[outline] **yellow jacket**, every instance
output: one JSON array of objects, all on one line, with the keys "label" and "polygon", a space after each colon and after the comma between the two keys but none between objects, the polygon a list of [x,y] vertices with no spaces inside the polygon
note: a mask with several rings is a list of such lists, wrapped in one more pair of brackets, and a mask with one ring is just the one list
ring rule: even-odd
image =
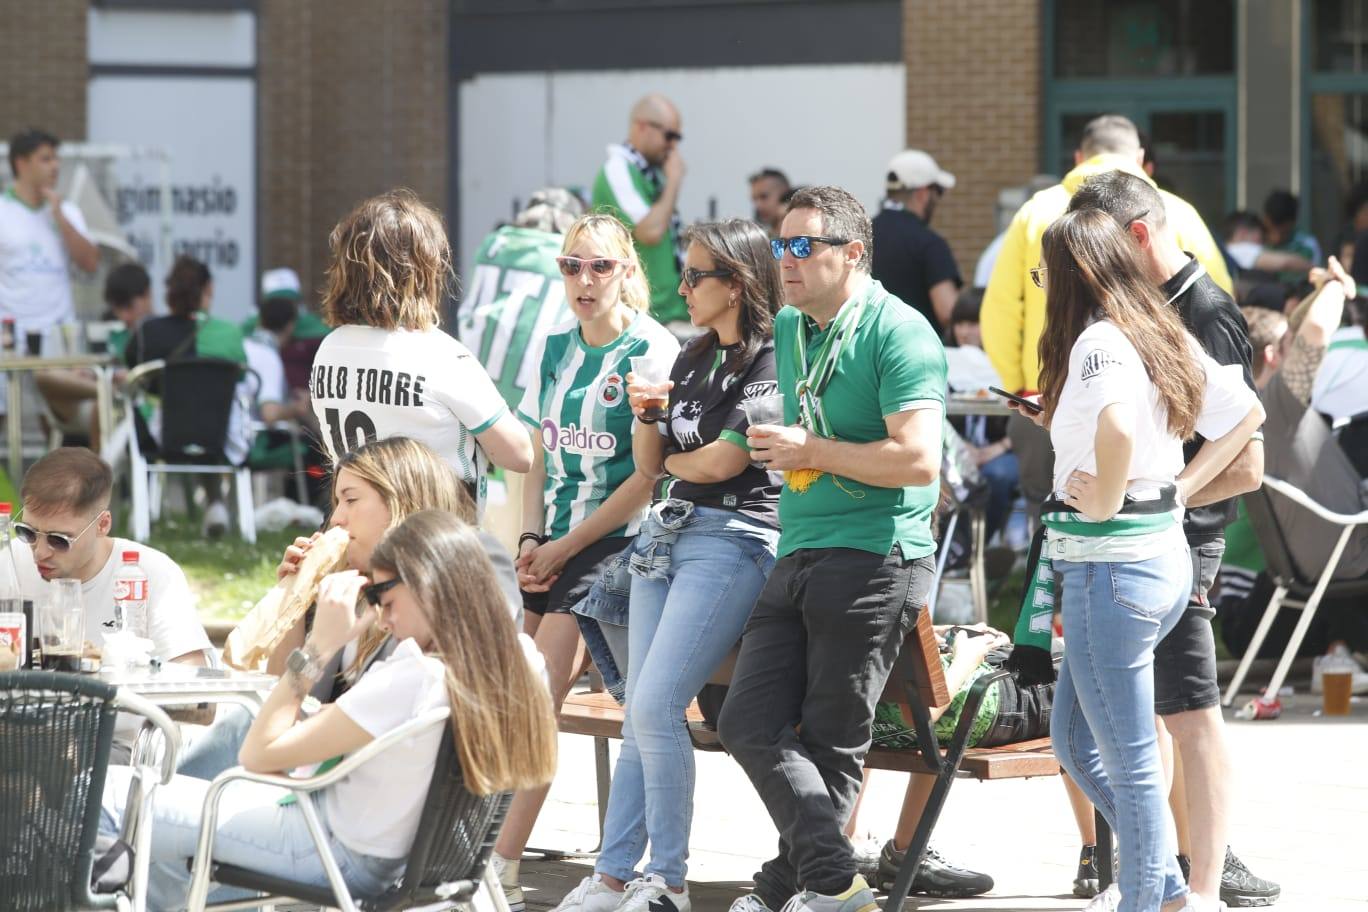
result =
[{"label": "yellow jacket", "polygon": [[[1008,228],[984,296],[981,311],[981,331],[983,347],[1007,390],[1036,390],[1040,369],[1038,343],[1045,321],[1045,293],[1033,284],[1028,270],[1041,264],[1041,237],[1050,224],[1065,213],[1072,195],[1088,177],[1113,170],[1122,170],[1151,181],[1130,157],[1105,153],[1085,161],[1068,173],[1060,184],[1037,193],[1021,207]],[[1230,293],[1234,287],[1217,244],[1195,209],[1184,200],[1166,191],[1158,190],[1165,203],[1167,220],[1174,230],[1180,247],[1195,256],[1219,286]]]}]

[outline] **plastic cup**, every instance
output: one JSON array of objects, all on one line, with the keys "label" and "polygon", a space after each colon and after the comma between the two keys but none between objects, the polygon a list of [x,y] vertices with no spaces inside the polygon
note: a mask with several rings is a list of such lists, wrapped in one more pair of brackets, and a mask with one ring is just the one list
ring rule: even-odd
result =
[{"label": "plastic cup", "polygon": [[[744,400],[741,404],[750,426],[763,425],[784,425],[784,396],[780,393],[776,393]],[[752,465],[757,468],[766,469],[768,464],[757,460],[752,460]]]},{"label": "plastic cup", "polygon": [[1325,716],[1349,716],[1350,712],[1353,681],[1353,669],[1325,669],[1322,673],[1323,699],[1322,711]]},{"label": "plastic cup", "polygon": [[630,360],[635,380],[639,383],[656,388],[659,394],[646,398],[643,403],[644,411],[640,420],[646,423],[653,423],[663,420],[667,417],[668,401],[668,389],[663,388],[669,381],[673,362],[647,355],[632,357]]}]

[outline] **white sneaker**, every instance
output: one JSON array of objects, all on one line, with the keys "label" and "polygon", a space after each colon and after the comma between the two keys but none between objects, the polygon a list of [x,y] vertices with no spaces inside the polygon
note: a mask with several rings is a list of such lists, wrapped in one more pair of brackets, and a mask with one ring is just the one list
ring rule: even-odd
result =
[{"label": "white sneaker", "polygon": [[1341,644],[1334,647],[1329,655],[1314,657],[1311,688],[1314,694],[1321,694],[1323,690],[1323,672],[1326,663],[1343,663],[1345,668],[1353,667],[1352,692],[1356,694],[1368,693],[1368,672],[1345,646]]},{"label": "white sneaker", "polygon": [[1205,898],[1193,892],[1188,892],[1186,899],[1186,903],[1178,912],[1226,912],[1227,906],[1222,902]]},{"label": "white sneaker", "polygon": [[1104,891],[1098,894],[1083,908],[1083,912],[1115,912],[1119,907],[1121,897],[1118,884],[1113,883]]},{"label": "white sneaker", "polygon": [[579,885],[562,899],[552,912],[615,912],[624,901],[625,894],[613,890],[604,883],[600,874],[596,873],[589,877],[583,878]]},{"label": "white sneaker", "polygon": [[503,857],[496,852],[491,852],[490,863],[503,889],[508,907],[510,912],[525,912],[526,907],[524,894],[518,879],[518,869],[520,861],[511,861]]},{"label": "white sneaker", "polygon": [[206,538],[215,539],[222,537],[227,530],[230,520],[230,515],[225,503],[221,501],[216,501],[206,507],[202,528],[202,533]]},{"label": "white sneaker", "polygon": [[773,912],[757,895],[752,893],[744,895],[733,902],[729,908],[729,912]]},{"label": "white sneaker", "polygon": [[858,873],[865,877],[868,882],[873,883],[877,877],[880,859],[883,851],[883,844],[875,835],[869,834],[861,842],[850,840],[853,854]]},{"label": "white sneaker", "polygon": [[626,886],[625,896],[617,912],[690,912],[690,902],[687,885],[682,893],[672,892],[662,877],[657,874],[647,874],[646,876],[629,882]]}]

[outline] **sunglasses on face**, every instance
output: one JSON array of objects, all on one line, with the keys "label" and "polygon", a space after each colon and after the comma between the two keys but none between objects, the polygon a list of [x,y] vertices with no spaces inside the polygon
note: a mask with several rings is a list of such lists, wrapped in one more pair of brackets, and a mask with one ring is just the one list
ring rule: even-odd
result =
[{"label": "sunglasses on face", "polygon": [[777,238],[770,240],[773,258],[780,261],[783,257],[786,249],[797,259],[805,259],[812,255],[812,243],[817,242],[833,246],[842,246],[850,243],[849,240],[822,236],[804,236],[800,235],[788,238]]},{"label": "sunglasses on face", "polygon": [[363,589],[364,598],[369,605],[373,607],[379,608],[384,594],[396,586],[401,584],[402,580],[397,576],[387,581],[371,584]]},{"label": "sunglasses on face", "polygon": [[683,272],[682,276],[686,285],[691,289],[696,287],[704,278],[721,278],[733,276],[733,272],[727,269],[699,270],[688,266]]},{"label": "sunglasses on face", "polygon": [[585,259],[567,256],[561,256],[556,258],[557,265],[563,275],[573,277],[580,275],[581,271],[587,266],[593,275],[599,277],[608,277],[614,274],[620,264],[624,264],[624,260],[612,258],[601,258]]},{"label": "sunglasses on face", "polygon": [[69,551],[76,542],[105,514],[102,510],[87,526],[74,536],[60,532],[46,532],[39,530],[24,522],[15,522],[12,527],[17,538],[22,542],[30,546],[34,545],[40,536],[45,537],[47,545],[55,552],[62,553]]},{"label": "sunglasses on face", "polygon": [[683,138],[683,134],[677,131],[668,128],[661,124],[651,121],[644,121],[650,126],[661,131],[665,139],[669,143],[676,143],[681,142]]}]

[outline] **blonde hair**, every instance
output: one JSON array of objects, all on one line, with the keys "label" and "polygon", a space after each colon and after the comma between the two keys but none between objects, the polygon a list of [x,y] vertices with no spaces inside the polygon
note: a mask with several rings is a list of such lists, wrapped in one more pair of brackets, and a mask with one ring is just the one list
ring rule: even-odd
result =
[{"label": "blonde hair", "polygon": [[[336,480],[342,468],[351,472],[376,489],[391,515],[389,529],[395,528],[409,516],[422,510],[436,510],[448,512],[464,522],[473,525],[476,521],[476,506],[465,486],[450,467],[431,447],[411,438],[396,436],[371,442],[343,456],[334,467],[334,501],[336,501]],[[356,658],[346,671],[350,677],[359,674],[387,637],[379,628],[371,628],[358,643]]]},{"label": "blonde hair", "polygon": [[598,255],[624,260],[632,267],[631,274],[623,277],[620,295],[622,303],[633,310],[649,311],[651,300],[650,288],[629,229],[613,215],[602,210],[583,216],[575,221],[566,232],[561,253],[566,256],[580,241],[587,241]]},{"label": "blonde hair", "polygon": [[476,795],[532,788],[549,782],[555,775],[557,756],[557,727],[548,688],[526,660],[504,596],[474,528],[449,513],[426,509],[413,514],[388,532],[375,549],[371,567],[393,574],[406,585],[426,619],[434,640],[429,649],[444,663],[454,741],[467,788]]},{"label": "blonde hair", "polygon": [[449,243],[441,217],[409,190],[399,189],[363,201],[336,225],[328,238],[331,255],[321,307],[323,316],[329,326],[364,325],[389,330],[426,330],[438,328],[449,279],[453,276]]}]

